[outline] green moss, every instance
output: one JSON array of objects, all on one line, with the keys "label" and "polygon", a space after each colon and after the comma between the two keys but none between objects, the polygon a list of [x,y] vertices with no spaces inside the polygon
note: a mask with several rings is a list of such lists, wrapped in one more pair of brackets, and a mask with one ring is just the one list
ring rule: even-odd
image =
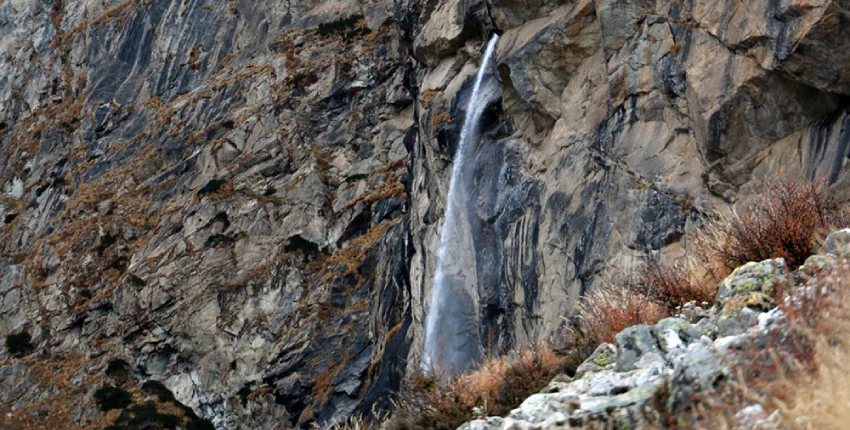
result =
[{"label": "green moss", "polygon": [[785,264],[783,260],[779,259],[773,259],[760,262],[750,262],[738,268],[722,282],[721,286],[718,293],[718,299],[728,300],[737,297],[745,297],[755,293],[761,293],[770,297],[775,296],[775,281],[782,278],[785,274]]},{"label": "green moss", "polygon": [[613,356],[609,354],[601,354],[591,358],[592,363],[600,367],[605,367],[613,362]]}]

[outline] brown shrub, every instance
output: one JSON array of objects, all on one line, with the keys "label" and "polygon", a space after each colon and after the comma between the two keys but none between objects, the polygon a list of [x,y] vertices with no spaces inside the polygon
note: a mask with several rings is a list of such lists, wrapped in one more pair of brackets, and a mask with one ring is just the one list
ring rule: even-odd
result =
[{"label": "brown shrub", "polygon": [[772,258],[784,258],[791,269],[800,266],[815,249],[817,242],[829,228],[846,225],[850,219],[846,210],[829,194],[826,181],[821,179],[814,181],[800,180],[796,181],[784,180],[768,183],[760,198],[745,211],[733,214],[726,219],[710,223],[703,233],[704,239],[697,244],[705,246],[709,259],[716,259],[729,271],[750,261],[761,261]]},{"label": "brown shrub", "polygon": [[653,324],[670,315],[668,308],[651,300],[646,296],[621,284],[617,284],[607,287],[603,286],[584,297],[578,305],[576,316],[563,330],[557,342],[559,351],[568,355],[568,366],[575,367],[588,358],[595,348],[603,342],[614,343],[616,334],[631,326],[641,324]]},{"label": "brown shrub", "polygon": [[690,270],[683,262],[667,263],[655,258],[647,262],[645,266],[633,277],[624,281],[627,287],[650,300],[667,308],[668,311],[673,312],[685,304],[691,302],[695,302],[699,305],[714,303],[717,289],[717,283],[701,279]]},{"label": "brown shrub", "polygon": [[392,419],[386,424],[387,428],[396,430],[419,429],[455,429],[464,422],[483,416],[505,416],[526,398],[544,388],[552,378],[563,370],[565,359],[549,348],[539,346],[523,350],[515,354],[486,360],[478,369],[466,375],[450,377],[420,373],[409,378],[399,397]]}]

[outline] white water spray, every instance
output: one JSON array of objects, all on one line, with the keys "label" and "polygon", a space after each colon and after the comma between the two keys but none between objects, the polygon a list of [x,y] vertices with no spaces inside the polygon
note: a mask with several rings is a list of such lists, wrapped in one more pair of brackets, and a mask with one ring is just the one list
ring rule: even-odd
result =
[{"label": "white water spray", "polygon": [[462,370],[481,355],[478,339],[478,309],[475,255],[473,241],[466,214],[467,201],[462,176],[468,147],[475,144],[478,136],[479,121],[490,99],[489,94],[482,94],[482,85],[498,40],[498,35],[494,35],[488,44],[480,65],[468,104],[452,171],[447,199],[445,218],[437,256],[437,263],[430,306],[427,319],[423,352],[422,369],[433,372],[438,367],[448,372]]}]

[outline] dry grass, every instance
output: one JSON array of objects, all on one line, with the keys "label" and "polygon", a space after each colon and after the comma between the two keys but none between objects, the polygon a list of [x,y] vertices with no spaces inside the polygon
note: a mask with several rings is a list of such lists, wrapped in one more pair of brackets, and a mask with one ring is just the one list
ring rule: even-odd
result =
[{"label": "dry grass", "polygon": [[489,358],[474,371],[465,375],[451,377],[421,373],[410,378],[403,389],[392,418],[383,427],[396,430],[431,429],[455,429],[464,422],[485,416],[505,416],[526,398],[544,388],[554,376],[562,372],[566,359],[547,347],[535,346],[507,356]]},{"label": "dry grass", "polygon": [[653,324],[671,315],[667,307],[653,301],[648,297],[621,284],[607,284],[596,289],[584,297],[577,306],[576,315],[561,332],[557,344],[557,349],[569,357],[568,364],[570,368],[575,368],[591,355],[594,349],[601,343],[614,343],[616,334],[631,326],[641,324]]},{"label": "dry grass", "polygon": [[[845,335],[838,346],[830,346],[825,338],[820,338],[816,344],[817,352],[815,359],[818,371],[814,378],[799,378],[793,398],[784,409],[785,415],[792,422],[792,426],[798,429],[812,430],[816,429],[833,430],[846,429],[850,419],[850,363],[847,359],[850,354],[850,336]],[[839,324],[847,330],[848,320],[841,320]]]},{"label": "dry grass", "polygon": [[[355,416],[350,418],[343,423],[337,424],[330,428],[333,430],[368,430],[372,428],[367,423],[361,416]],[[315,429],[322,429],[318,424],[314,424],[313,427]]]},{"label": "dry grass", "polygon": [[[808,285],[783,302],[781,306],[791,322],[787,331],[778,345],[780,351],[772,353],[774,366],[780,365],[779,378],[769,378],[759,392],[761,400],[772,408],[780,411],[789,428],[800,429],[845,429],[850,421],[850,363],[847,359],[850,354],[850,262],[845,260],[832,263],[811,278]],[[760,387],[752,381],[748,381],[750,386]]]}]

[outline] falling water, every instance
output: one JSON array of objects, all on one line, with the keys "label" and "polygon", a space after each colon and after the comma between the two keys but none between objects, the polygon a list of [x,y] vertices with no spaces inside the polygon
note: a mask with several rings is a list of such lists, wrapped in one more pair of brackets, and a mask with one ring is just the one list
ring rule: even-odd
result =
[{"label": "falling water", "polygon": [[438,367],[449,372],[462,370],[481,355],[478,339],[478,311],[476,273],[473,240],[466,215],[466,192],[462,175],[467,151],[470,144],[474,145],[478,135],[479,121],[492,96],[481,88],[499,36],[495,34],[488,44],[480,66],[466,110],[465,120],[453,166],[446,206],[445,218],[437,256],[437,263],[430,307],[427,320],[422,365],[423,370],[432,371]]}]

